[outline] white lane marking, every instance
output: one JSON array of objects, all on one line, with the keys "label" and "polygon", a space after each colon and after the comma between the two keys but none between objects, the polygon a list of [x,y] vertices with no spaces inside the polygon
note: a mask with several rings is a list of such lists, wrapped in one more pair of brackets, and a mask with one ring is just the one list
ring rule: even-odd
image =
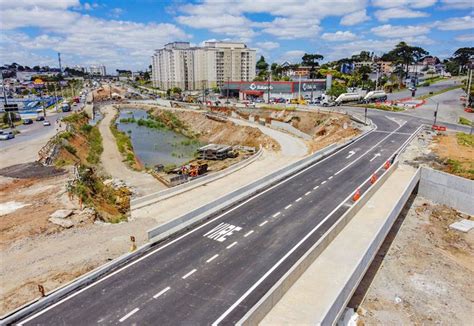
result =
[{"label": "white lane marking", "polygon": [[191,275],[198,270],[196,269],[194,269],[192,270],[183,276],[182,279],[185,279]]},{"label": "white lane marking", "polygon": [[293,204],[291,204],[287,205],[284,209],[286,210],[289,209],[292,205]]},{"label": "white lane marking", "polygon": [[326,180],[322,182],[321,185],[323,185],[328,181]]},{"label": "white lane marking", "polygon": [[268,220],[266,220],[260,224],[259,225],[260,227],[268,223]]},{"label": "white lane marking", "polygon": [[205,234],[203,236],[216,241],[221,242],[225,241],[229,236],[236,232],[240,231],[243,228],[237,226],[226,223],[221,223],[215,227]]},{"label": "white lane marking", "polygon": [[307,196],[312,192],[310,191],[309,191],[305,193],[305,196]]},{"label": "white lane marking", "polygon": [[219,256],[218,254],[217,254],[213,256],[207,260],[206,259],[206,263],[209,263]]},{"label": "white lane marking", "polygon": [[299,198],[295,200],[295,202],[299,202],[302,198],[303,197],[299,197]]},{"label": "white lane marking", "polygon": [[124,321],[134,314],[138,311],[139,311],[139,308],[136,308],[134,309],[120,319],[119,318],[119,322],[123,322]]},{"label": "white lane marking", "polygon": [[167,287],[153,296],[154,299],[156,299],[165,293],[169,290],[170,290],[170,287],[169,286]]},{"label": "white lane marking", "polygon": [[[279,266],[308,238],[340,208],[342,206],[352,197],[352,193],[348,196],[334,209],[314,228],[304,237],[291,249],[271,268],[255,283],[231,306],[215,321],[211,324],[214,326],[217,325],[231,313],[235,308],[237,306],[257,287]],[[369,178],[364,180],[360,187],[370,180]],[[406,142],[394,152],[395,153],[404,146]],[[323,235],[315,245],[317,245],[324,237]]]},{"label": "white lane marking", "polygon": [[[357,139],[346,147],[331,154],[325,158],[307,167],[272,186],[265,190],[246,200],[211,220],[195,228],[175,239],[160,247],[127,264],[121,268],[101,278],[78,291],[77,291],[31,316],[17,325],[21,326],[27,322],[45,313],[66,301],[71,299],[83,292],[117,274],[149,257],[186,237],[237,209],[251,201],[259,197],[277,187],[291,180],[301,174],[335,156],[354,144],[364,139],[378,129],[376,125],[375,128],[363,136]],[[150,194],[149,196],[154,194]]]},{"label": "white lane marking", "polygon": [[226,247],[226,249],[230,249],[231,248],[237,244],[237,242],[233,242],[233,243]]},{"label": "white lane marking", "polygon": [[377,158],[377,157],[381,155],[380,153],[376,153],[372,159],[370,159],[370,163],[371,162]]},{"label": "white lane marking", "polygon": [[319,188],[319,184],[318,186],[316,186],[312,189],[315,190]]},{"label": "white lane marking", "polygon": [[243,236],[246,237],[250,235],[255,231],[252,230],[248,232]]},{"label": "white lane marking", "polygon": [[276,218],[277,217],[282,213],[280,212],[276,212],[278,213],[275,213],[272,217]]},{"label": "white lane marking", "polygon": [[331,176],[327,179],[330,180],[334,177],[332,176]]},{"label": "white lane marking", "polygon": [[371,151],[378,146],[384,141],[401,128],[406,124],[406,120],[403,124],[386,136],[384,138],[369,149],[363,154],[354,160],[343,168],[334,174],[337,175],[355,163],[362,158]]},{"label": "white lane marking", "polygon": [[347,159],[354,155],[355,153],[355,151],[349,151],[349,155],[345,157],[347,158],[345,159]]}]

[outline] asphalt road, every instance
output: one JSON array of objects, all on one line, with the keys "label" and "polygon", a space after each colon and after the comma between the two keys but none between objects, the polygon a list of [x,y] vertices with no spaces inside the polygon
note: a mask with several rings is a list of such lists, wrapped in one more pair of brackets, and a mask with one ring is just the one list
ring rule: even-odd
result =
[{"label": "asphalt road", "polygon": [[[427,87],[418,87],[416,92],[415,97],[418,97],[427,94],[431,92],[436,92],[446,88],[461,84],[461,82],[453,79],[442,81],[432,84]],[[411,91],[406,89],[405,90],[397,92],[387,94],[387,98],[389,101],[398,100],[405,98],[411,97]]]},{"label": "asphalt road", "polygon": [[21,324],[62,325],[121,324],[128,325],[235,324],[341,216],[347,209],[345,199],[366,180],[406,141],[419,125],[417,120],[397,121],[375,113],[373,119],[379,128],[344,149],[292,176],[183,234],[172,238],[152,248],[145,254],[86,287],[70,295],[53,305],[26,318]]}]

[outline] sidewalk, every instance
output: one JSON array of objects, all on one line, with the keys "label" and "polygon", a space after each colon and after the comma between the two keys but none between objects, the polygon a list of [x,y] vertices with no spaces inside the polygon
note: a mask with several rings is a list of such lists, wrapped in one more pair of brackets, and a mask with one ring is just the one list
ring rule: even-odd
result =
[{"label": "sidewalk", "polygon": [[265,317],[260,324],[265,325],[288,325],[292,324],[305,325],[311,325],[320,324],[350,278],[375,236],[386,220],[386,218],[416,172],[415,168],[403,165],[398,167],[367,203],[361,209],[322,253],[312,264]]}]

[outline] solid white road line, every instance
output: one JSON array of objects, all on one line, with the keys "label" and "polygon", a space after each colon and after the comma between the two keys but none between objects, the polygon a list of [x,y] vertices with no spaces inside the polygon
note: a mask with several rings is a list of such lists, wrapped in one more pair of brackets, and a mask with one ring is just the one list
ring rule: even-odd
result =
[{"label": "solid white road line", "polygon": [[[213,326],[218,324],[224,319],[256,288],[279,266],[303,243],[315,232],[320,228],[322,224],[326,222],[334,213],[350,199],[353,193],[351,193],[317,225],[305,236],[292,248],[274,265],[255,283],[237,300],[216,320],[212,324]],[[370,178],[366,179],[359,187],[360,187],[370,180]],[[394,153],[395,153],[405,145],[400,146]],[[323,235],[318,242],[325,238]]]},{"label": "solid white road line", "polygon": [[194,269],[192,270],[183,276],[182,279],[185,279],[191,275],[198,270],[196,269]]},{"label": "solid white road line", "polygon": [[259,197],[277,187],[289,181],[310,169],[311,169],[343,151],[349,147],[362,140],[377,130],[377,125],[375,129],[370,131],[350,144],[346,147],[333,153],[325,158],[307,167],[272,186],[265,190],[246,200],[216,217],[184,234],[179,237],[156,249],[129,263],[115,271],[101,278],[87,286],[77,291],[42,310],[32,315],[17,325],[20,326],[29,321],[45,313],[66,301],[71,299],[90,288],[102,282],[128,268],[136,264],[173,244],[190,235],[211,223],[219,219],[251,201]]},{"label": "solid white road line", "polygon": [[119,318],[119,322],[123,322],[124,321],[128,318],[134,314],[138,311],[139,311],[139,308],[136,308],[134,309],[120,319]]},{"label": "solid white road line", "polygon": [[293,204],[291,204],[287,205],[284,209],[286,210],[289,209],[292,205]]},{"label": "solid white road line", "polygon": [[280,212],[276,212],[278,213],[275,213],[272,217],[276,218],[277,217],[282,213]]},{"label": "solid white road line", "polygon": [[169,290],[170,290],[170,287],[166,287],[166,288],[154,295],[153,298],[157,299],[159,297],[165,293]]},{"label": "solid white road line", "polygon": [[206,263],[209,263],[220,255],[217,254],[213,256],[207,260],[206,259]]},{"label": "solid white road line", "polygon": [[299,197],[299,198],[295,200],[295,202],[299,202],[302,198],[303,197]]},{"label": "solid white road line", "polygon": [[259,225],[260,227],[266,224],[267,222],[268,224],[268,220],[266,220],[260,224]]},{"label": "solid white road line", "polygon": [[226,247],[226,249],[230,249],[231,248],[237,244],[237,242],[233,242],[233,243]]},{"label": "solid white road line", "polygon": [[305,193],[305,196],[307,196],[312,192],[310,191],[309,191]]},{"label": "solid white road line", "polygon": [[401,128],[406,124],[406,120],[401,126],[396,129],[386,136],[381,140],[369,149],[363,154],[354,160],[343,168],[334,174],[337,175],[355,163],[362,158],[367,154],[370,152],[393,134]]},{"label": "solid white road line", "polygon": [[252,230],[248,232],[243,236],[246,237],[250,235],[255,231]]},{"label": "solid white road line", "polygon": [[316,186],[312,189],[315,190],[319,188],[319,184],[318,186]]},{"label": "solid white road line", "polygon": [[326,180],[322,182],[321,185],[323,185],[328,181]]},{"label": "solid white road line", "polygon": [[380,153],[376,153],[372,159],[370,159],[370,163],[371,162],[377,158],[377,157],[381,155]]}]

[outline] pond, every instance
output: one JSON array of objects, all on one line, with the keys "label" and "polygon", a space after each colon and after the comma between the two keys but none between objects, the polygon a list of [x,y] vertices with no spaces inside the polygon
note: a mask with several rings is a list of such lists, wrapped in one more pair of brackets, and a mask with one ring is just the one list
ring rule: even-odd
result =
[{"label": "pond", "polygon": [[127,109],[121,111],[117,121],[117,128],[121,131],[125,132],[130,136],[135,154],[145,166],[152,167],[157,164],[170,165],[180,165],[185,163],[194,158],[195,150],[204,145],[171,130],[165,129],[156,129],[143,126],[139,126],[136,122],[128,123],[119,122],[122,119],[128,119],[133,118],[136,120],[148,118],[148,114],[145,110],[139,109]]}]

